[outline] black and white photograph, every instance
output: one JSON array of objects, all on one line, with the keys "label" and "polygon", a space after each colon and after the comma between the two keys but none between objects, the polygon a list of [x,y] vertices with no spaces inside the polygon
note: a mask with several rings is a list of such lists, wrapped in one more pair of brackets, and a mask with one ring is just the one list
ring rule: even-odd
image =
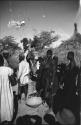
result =
[{"label": "black and white photograph", "polygon": [[0,3],[0,125],[80,125],[81,119],[81,0],[1,0]]}]

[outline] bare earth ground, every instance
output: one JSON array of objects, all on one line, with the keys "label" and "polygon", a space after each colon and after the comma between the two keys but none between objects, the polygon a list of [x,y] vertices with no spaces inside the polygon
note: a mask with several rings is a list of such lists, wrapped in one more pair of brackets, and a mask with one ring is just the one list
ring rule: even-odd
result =
[{"label": "bare earth ground", "polygon": [[[42,122],[43,124],[47,124],[44,120],[43,118],[49,108],[47,104],[45,103],[46,104],[41,104],[40,106],[36,108],[32,108],[26,105],[26,100],[25,102],[23,98],[22,97],[21,102],[19,100],[18,105],[18,112],[14,123],[16,123],[16,119],[20,116],[29,115],[37,115],[41,117],[42,118]],[[17,88],[18,86],[17,85],[13,87],[13,91],[16,91],[16,95],[17,93]],[[80,111],[80,125],[81,125],[81,109]],[[52,114],[54,117],[54,113],[52,112],[49,113]]]},{"label": "bare earth ground", "polygon": [[[21,102],[19,100],[18,105],[18,112],[14,123],[16,123],[16,119],[20,116],[29,115],[37,115],[41,117],[42,118],[42,122],[43,124],[47,124],[44,120],[43,118],[46,112],[49,108],[47,104],[46,103],[42,104],[36,108],[32,108],[26,105],[26,100],[25,102],[23,98],[22,97]],[[13,91],[16,91],[17,94],[17,85],[13,87]],[[54,116],[53,112],[49,113],[52,114]]]}]

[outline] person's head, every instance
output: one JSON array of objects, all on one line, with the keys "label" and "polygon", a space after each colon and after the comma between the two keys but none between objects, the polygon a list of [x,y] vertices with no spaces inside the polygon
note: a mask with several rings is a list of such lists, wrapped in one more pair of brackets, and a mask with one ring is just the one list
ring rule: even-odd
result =
[{"label": "person's head", "polygon": [[20,54],[19,57],[19,62],[23,61],[25,57],[24,54]]},{"label": "person's head", "polygon": [[4,60],[2,55],[0,53],[0,66],[3,66],[4,64]]},{"label": "person's head", "polygon": [[38,58],[39,63],[41,63],[45,60],[41,57]]},{"label": "person's head", "polygon": [[23,38],[21,41],[21,43],[23,44],[23,48],[25,52],[28,48],[28,39],[27,38]]},{"label": "person's head", "polygon": [[52,56],[52,50],[50,49],[48,50],[47,51],[47,55],[46,53],[47,57],[47,58],[51,58]]},{"label": "person's head", "polygon": [[74,52],[73,51],[69,51],[67,55],[67,59],[70,61],[73,61],[74,59]]},{"label": "person's head", "polygon": [[9,55],[9,53],[7,52],[3,52],[3,57],[6,59],[8,59]]}]

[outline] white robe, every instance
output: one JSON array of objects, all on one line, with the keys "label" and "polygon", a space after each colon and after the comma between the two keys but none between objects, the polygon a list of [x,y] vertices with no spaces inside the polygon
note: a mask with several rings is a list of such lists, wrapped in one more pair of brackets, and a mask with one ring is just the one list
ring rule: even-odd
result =
[{"label": "white robe", "polygon": [[28,49],[24,54],[25,58],[25,62],[26,61],[26,57],[28,54]]},{"label": "white robe", "polygon": [[29,76],[30,70],[29,63],[27,61],[23,60],[20,64],[19,62],[19,68],[17,76],[18,79],[20,79],[20,83],[21,87],[23,85],[25,85],[29,83]]},{"label": "white robe", "polygon": [[13,116],[13,93],[12,88],[10,83],[9,85],[9,80],[8,76],[10,76],[13,72],[13,70],[11,68],[3,66],[4,67],[0,67],[0,122],[7,120],[7,121],[11,121]]}]

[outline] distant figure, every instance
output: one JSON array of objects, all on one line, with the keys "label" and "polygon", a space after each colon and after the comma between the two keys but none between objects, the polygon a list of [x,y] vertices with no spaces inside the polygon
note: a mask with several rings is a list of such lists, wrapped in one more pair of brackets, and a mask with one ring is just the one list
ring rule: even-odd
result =
[{"label": "distant figure", "polygon": [[36,70],[37,70],[35,57],[32,51],[30,51],[27,56],[27,61],[29,62],[31,73],[30,71],[31,76],[30,74],[31,78],[31,80],[35,81],[34,78],[36,77],[34,77],[36,74]]},{"label": "distant figure", "polygon": [[51,74],[52,72],[51,76],[52,74],[51,79],[51,83],[49,87],[50,88],[49,95],[47,99],[47,104],[49,105],[49,109],[50,109],[48,112],[52,111],[54,107],[54,105],[55,101],[54,103],[54,98],[57,92],[58,88],[58,81],[57,72],[58,58],[57,56],[54,56],[52,60],[52,63],[51,66],[52,69]]},{"label": "distant figure", "polygon": [[52,54],[52,50],[48,50],[46,54],[46,58],[44,60],[43,66],[42,79],[43,93],[43,97],[46,99],[50,90],[51,84],[53,81],[53,63]]},{"label": "distant figure", "polygon": [[19,68],[17,77],[19,82],[19,89],[20,97],[21,99],[21,94],[24,93],[25,94],[25,98],[26,100],[28,86],[29,78],[30,68],[29,63],[25,60],[24,59],[24,55],[20,55],[19,58],[20,63],[19,64]]},{"label": "distant figure", "polygon": [[0,122],[5,121],[11,121],[13,116],[13,93],[10,81],[9,80],[9,75],[10,77],[13,73],[13,70],[10,68],[2,65],[4,65],[4,60],[1,54],[0,56]]},{"label": "distant figure", "polygon": [[41,89],[43,91],[42,79],[43,71],[44,66],[43,68],[44,64],[43,66],[44,59],[41,57],[39,57],[37,61],[38,65],[37,72],[36,70],[37,78],[36,88],[39,93],[41,92]]},{"label": "distant figure", "polygon": [[53,73],[53,93],[55,93],[56,94],[59,86],[58,83],[58,78],[57,71],[58,61],[58,57],[56,56],[54,56],[53,59],[54,70]]},{"label": "distant figure", "polygon": [[76,34],[78,30],[77,29],[77,23],[74,23],[74,33]]},{"label": "distant figure", "polygon": [[23,43],[23,49],[25,53],[28,48],[28,39],[27,38],[23,38],[21,41],[22,45]]}]

